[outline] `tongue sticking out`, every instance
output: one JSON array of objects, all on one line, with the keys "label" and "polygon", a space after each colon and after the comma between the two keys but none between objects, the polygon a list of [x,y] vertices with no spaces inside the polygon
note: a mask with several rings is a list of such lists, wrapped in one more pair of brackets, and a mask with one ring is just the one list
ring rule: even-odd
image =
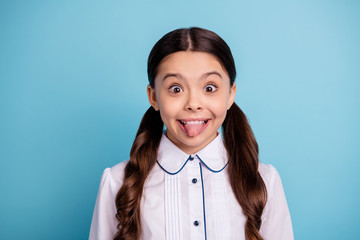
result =
[{"label": "tongue sticking out", "polygon": [[205,125],[204,121],[196,121],[194,122],[187,122],[183,123],[183,125],[184,129],[188,136],[193,137],[195,137],[202,133],[206,127],[206,123]]}]

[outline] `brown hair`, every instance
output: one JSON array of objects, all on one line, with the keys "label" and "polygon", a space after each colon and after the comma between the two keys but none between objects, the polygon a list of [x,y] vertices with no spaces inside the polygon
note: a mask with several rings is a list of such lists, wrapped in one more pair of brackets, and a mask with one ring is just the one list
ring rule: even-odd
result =
[{"label": "brown hair", "polygon": [[[229,109],[222,125],[225,149],[227,149],[229,161],[227,169],[231,186],[235,196],[240,205],[247,220],[245,226],[246,240],[264,240],[259,232],[261,225],[261,216],[267,200],[266,186],[258,171],[258,146],[245,115],[234,102]],[[116,240],[139,240],[141,233],[140,204],[145,181],[149,173],[157,161],[157,152],[163,129],[163,124],[159,112],[150,107],[144,115],[130,152],[130,160],[125,168],[125,175],[123,184],[116,197],[116,201],[118,225],[118,231],[114,238]],[[223,39],[213,32],[205,29],[193,27],[178,29],[164,35],[154,46],[150,53],[148,60],[148,77],[150,85],[154,89],[154,80],[156,76],[158,67],[164,57],[172,53],[180,51],[195,51],[206,52],[216,56],[227,72],[232,86],[235,80],[236,74],[235,64],[230,49]]]}]

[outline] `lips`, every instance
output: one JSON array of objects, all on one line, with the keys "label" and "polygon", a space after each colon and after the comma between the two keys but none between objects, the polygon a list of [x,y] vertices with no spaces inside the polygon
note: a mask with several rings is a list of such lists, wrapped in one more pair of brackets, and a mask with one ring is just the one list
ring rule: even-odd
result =
[{"label": "lips", "polygon": [[208,122],[212,119],[184,119],[182,120],[178,120],[179,123],[182,130],[190,137],[195,137],[199,135],[205,130],[208,125]]}]

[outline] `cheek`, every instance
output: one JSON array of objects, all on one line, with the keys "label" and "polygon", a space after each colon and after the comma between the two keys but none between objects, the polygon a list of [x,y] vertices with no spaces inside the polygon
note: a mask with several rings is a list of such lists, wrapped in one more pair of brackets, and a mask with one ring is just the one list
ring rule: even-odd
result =
[{"label": "cheek", "polygon": [[227,104],[224,102],[216,102],[216,103],[212,105],[211,110],[212,108],[212,111],[216,117],[221,118],[225,118],[227,110]]},{"label": "cheek", "polygon": [[182,108],[181,102],[178,100],[171,99],[167,98],[168,99],[161,99],[159,106],[162,119],[165,124],[169,124],[169,121],[176,119],[176,117],[179,112]]},{"label": "cheek", "polygon": [[228,101],[229,98],[223,95],[224,96],[220,96],[212,101],[208,101],[212,103],[210,106],[210,107],[215,115],[219,117],[225,117],[227,111]]}]

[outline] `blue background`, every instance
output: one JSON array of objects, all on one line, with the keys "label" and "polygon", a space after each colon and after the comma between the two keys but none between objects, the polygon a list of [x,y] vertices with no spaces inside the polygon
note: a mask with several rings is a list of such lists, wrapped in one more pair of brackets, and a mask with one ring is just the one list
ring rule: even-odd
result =
[{"label": "blue background", "polygon": [[360,179],[358,173],[360,166],[360,97],[360,1],[239,1],[233,0],[217,1],[185,1],[0,1],[0,226],[0,239],[87,239],[102,170],[128,158],[130,148],[142,116],[148,106],[146,91],[147,82],[146,69],[147,56],[154,43],[167,32],[180,27],[199,26],[213,30],[225,39],[233,51],[238,72],[236,101],[247,115],[260,146],[260,160],[275,165],[281,175],[293,221],[295,239],[360,239],[359,221]]}]

